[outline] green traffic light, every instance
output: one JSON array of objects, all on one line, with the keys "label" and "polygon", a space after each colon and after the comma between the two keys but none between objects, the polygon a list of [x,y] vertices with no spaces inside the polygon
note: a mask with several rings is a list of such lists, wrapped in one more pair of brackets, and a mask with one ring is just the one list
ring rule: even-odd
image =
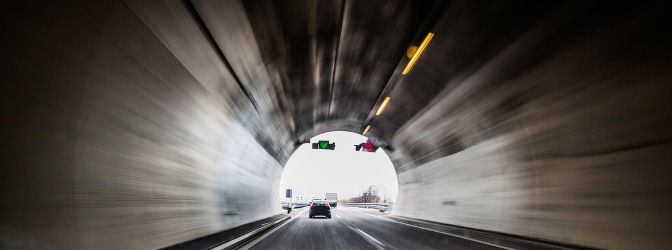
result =
[{"label": "green traffic light", "polygon": [[319,147],[322,149],[327,149],[327,148],[329,145],[329,141],[319,141]]}]

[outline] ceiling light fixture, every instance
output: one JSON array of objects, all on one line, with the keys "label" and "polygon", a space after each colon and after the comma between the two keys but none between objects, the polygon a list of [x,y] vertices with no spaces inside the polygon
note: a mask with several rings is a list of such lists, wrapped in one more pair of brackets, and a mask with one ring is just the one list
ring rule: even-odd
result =
[{"label": "ceiling light fixture", "polygon": [[375,114],[376,116],[380,115],[386,106],[390,99],[389,95],[388,97],[386,97],[380,106]]},{"label": "ceiling light fixture", "polygon": [[414,65],[427,46],[430,41],[434,35],[435,34],[430,32],[425,38],[419,47],[415,52],[413,56],[408,63],[404,69],[402,73],[402,75],[404,75],[408,73]]},{"label": "ceiling light fixture", "polygon": [[366,134],[369,130],[370,129],[370,125],[368,125],[362,134],[362,135],[366,135]]}]

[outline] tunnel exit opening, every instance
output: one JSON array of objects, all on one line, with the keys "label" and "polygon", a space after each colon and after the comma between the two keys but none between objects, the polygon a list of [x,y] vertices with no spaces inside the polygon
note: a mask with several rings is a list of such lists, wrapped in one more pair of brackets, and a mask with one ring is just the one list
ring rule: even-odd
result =
[{"label": "tunnel exit opening", "polygon": [[[395,202],[398,190],[398,180],[392,162],[386,152],[381,148],[373,152],[357,151],[355,146],[367,142],[367,137],[355,133],[342,131],[334,131],[321,134],[311,138],[310,143],[303,144],[294,152],[284,167],[280,183],[279,191],[280,200],[284,202],[309,202],[314,198],[325,198],[326,193],[337,193],[339,202],[346,202],[357,199],[363,192],[376,191],[378,197],[377,202]],[[311,143],[317,143],[321,141],[328,141],[335,144],[335,148],[331,150],[313,147]],[[291,189],[291,198],[287,198],[287,189]]]}]

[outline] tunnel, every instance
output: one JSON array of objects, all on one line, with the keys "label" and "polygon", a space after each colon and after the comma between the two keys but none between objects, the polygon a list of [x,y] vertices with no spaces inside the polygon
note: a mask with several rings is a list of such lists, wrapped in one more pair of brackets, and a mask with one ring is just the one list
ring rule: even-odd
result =
[{"label": "tunnel", "polygon": [[669,6],[654,2],[568,1],[413,1],[391,0],[359,1],[168,0],[162,1],[13,1],[2,4],[2,118],[3,145],[0,169],[0,249],[160,249],[258,221],[280,213],[279,184],[284,165],[296,149],[317,135],[334,130],[364,134],[391,157],[398,179],[399,193],[392,215],[580,247],[603,249],[669,249],[672,244],[672,143],[672,62]]}]

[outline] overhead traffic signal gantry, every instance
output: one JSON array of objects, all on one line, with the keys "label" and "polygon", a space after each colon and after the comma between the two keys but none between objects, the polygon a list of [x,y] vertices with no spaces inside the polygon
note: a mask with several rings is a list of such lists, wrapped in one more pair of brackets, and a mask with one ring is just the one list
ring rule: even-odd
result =
[{"label": "overhead traffic signal gantry", "polygon": [[317,143],[312,143],[312,149],[323,149],[334,150],[335,148],[335,143],[329,143],[329,141],[327,140],[321,140]]},{"label": "overhead traffic signal gantry", "polygon": [[357,152],[358,151],[370,152],[374,152],[380,147],[376,145],[375,144],[373,141],[369,140],[366,141],[368,142],[357,144],[359,145],[354,145]]}]

